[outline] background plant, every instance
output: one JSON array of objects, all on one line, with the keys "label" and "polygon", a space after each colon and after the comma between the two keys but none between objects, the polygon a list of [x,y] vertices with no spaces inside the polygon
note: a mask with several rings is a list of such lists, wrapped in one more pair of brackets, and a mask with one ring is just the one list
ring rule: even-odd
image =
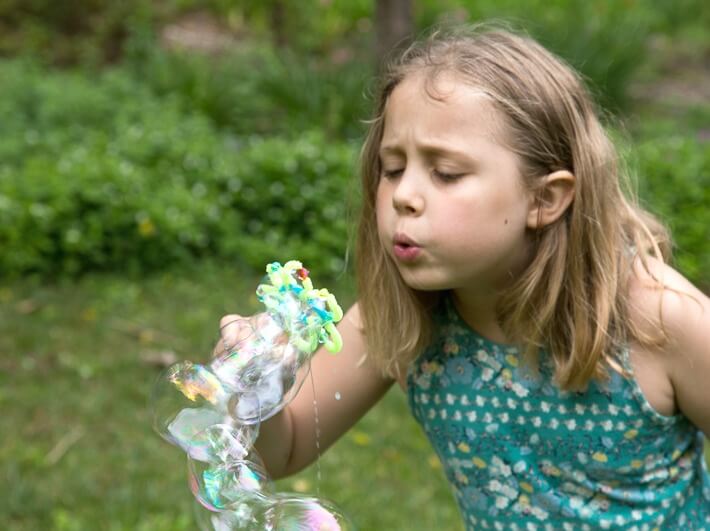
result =
[{"label": "background plant", "polygon": [[146,272],[208,256],[235,259],[256,267],[284,253],[299,255],[316,267],[332,272],[342,269],[348,237],[346,226],[346,198],[355,164],[354,147],[342,142],[328,142],[319,130],[302,131],[298,137],[240,137],[219,133],[215,125],[199,113],[186,113],[176,98],[159,98],[122,71],[110,71],[90,79],[74,74],[57,73],[47,77],[32,65],[11,62],[2,66],[3,114],[9,118],[0,124],[0,243],[0,270],[6,274],[35,273],[52,276],[63,273],[75,274],[90,270],[129,270]]}]

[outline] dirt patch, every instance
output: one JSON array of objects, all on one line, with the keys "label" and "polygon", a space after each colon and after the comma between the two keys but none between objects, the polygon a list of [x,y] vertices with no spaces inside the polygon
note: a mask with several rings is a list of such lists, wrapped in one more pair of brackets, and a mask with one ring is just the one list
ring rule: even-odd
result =
[{"label": "dirt patch", "polygon": [[187,50],[209,54],[218,54],[233,46],[239,39],[238,35],[216,17],[206,12],[194,12],[185,15],[163,27],[159,34],[161,47],[172,50],[176,49]]},{"label": "dirt patch", "polygon": [[710,104],[710,43],[699,50],[696,46],[685,45],[676,41],[661,37],[655,37],[649,41],[649,55],[655,63],[653,75],[649,79],[633,83],[629,88],[630,94],[633,99],[646,103],[668,105],[679,108],[691,108]]}]

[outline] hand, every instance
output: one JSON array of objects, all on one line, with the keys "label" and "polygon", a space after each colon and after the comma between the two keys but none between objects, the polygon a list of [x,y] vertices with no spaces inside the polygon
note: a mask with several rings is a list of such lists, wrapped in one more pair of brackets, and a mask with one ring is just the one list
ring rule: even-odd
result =
[{"label": "hand", "polygon": [[220,321],[220,338],[213,350],[212,357],[218,357],[227,353],[242,341],[246,339],[254,332],[253,325],[250,318],[235,314],[229,314],[222,317]]},{"label": "hand", "polygon": [[300,368],[297,352],[289,345],[288,336],[266,311],[247,317],[236,314],[225,315],[220,321],[220,339],[213,350],[214,361],[209,366],[220,380],[237,393],[230,400],[230,414],[243,423],[250,424],[268,419],[283,409],[299,389],[307,371],[303,371],[299,380],[296,373]]}]

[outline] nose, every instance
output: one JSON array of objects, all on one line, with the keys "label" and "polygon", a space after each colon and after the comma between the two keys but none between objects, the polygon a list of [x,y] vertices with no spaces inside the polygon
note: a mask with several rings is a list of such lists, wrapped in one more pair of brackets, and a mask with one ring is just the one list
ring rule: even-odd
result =
[{"label": "nose", "polygon": [[425,201],[422,188],[417,185],[417,179],[413,172],[405,170],[403,174],[397,181],[392,196],[392,203],[395,210],[400,214],[413,215],[419,215],[422,211],[424,207]]}]

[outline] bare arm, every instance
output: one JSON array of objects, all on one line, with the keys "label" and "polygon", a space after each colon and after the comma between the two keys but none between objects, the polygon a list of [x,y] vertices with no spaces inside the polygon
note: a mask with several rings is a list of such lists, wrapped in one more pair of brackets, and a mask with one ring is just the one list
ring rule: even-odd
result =
[{"label": "bare arm", "polygon": [[660,330],[665,333],[665,340],[650,351],[664,369],[670,381],[675,409],[680,411],[710,438],[710,299],[680,274],[667,265],[651,260],[649,264],[651,275],[663,283],[665,289],[643,271],[638,269],[636,286],[630,291],[633,301],[632,316],[644,331],[652,335]]},{"label": "bare arm", "polygon": [[[338,327],[343,339],[343,349],[337,354],[332,354],[320,348],[311,361],[311,373],[292,402],[278,414],[261,424],[259,437],[255,446],[264,461],[271,476],[277,479],[297,472],[315,461],[319,452],[316,442],[316,423],[314,409],[314,399],[317,405],[320,452],[324,451],[352,426],[376,403],[382,398],[393,382],[383,377],[366,361],[362,361],[365,353],[365,347],[358,307],[354,305],[345,315]],[[235,316],[224,316],[222,323],[234,320]]]},{"label": "bare arm", "polygon": [[685,280],[681,293],[666,292],[663,297],[663,315],[670,337],[670,347],[675,350],[675,362],[671,364],[670,373],[678,408],[710,439],[710,299]]}]

